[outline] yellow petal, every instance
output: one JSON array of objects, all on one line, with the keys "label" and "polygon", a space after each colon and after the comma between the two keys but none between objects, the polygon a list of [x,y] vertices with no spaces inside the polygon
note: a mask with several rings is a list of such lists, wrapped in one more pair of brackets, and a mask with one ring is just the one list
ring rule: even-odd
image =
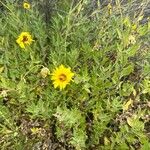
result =
[{"label": "yellow petal", "polygon": [[35,127],[31,128],[32,135],[33,134],[37,134],[38,133],[40,129],[38,128],[33,128]]},{"label": "yellow petal", "polygon": [[[61,65],[54,70],[53,71],[51,74],[52,75],[51,80],[53,80],[54,88],[55,88],[59,87],[61,91],[62,90],[67,86],[65,85],[68,85],[72,80],[72,76],[73,78],[74,74],[71,70],[71,68],[67,67],[69,68],[66,68],[62,65]],[[64,80],[61,80],[63,79],[59,77],[63,77],[61,76],[65,76]]]}]

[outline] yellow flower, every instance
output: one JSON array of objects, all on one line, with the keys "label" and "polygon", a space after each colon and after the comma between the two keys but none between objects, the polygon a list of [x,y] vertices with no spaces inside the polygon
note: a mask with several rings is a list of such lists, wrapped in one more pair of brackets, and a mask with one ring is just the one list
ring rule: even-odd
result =
[{"label": "yellow flower", "polygon": [[48,74],[49,76],[50,72],[48,68],[44,67],[42,68],[40,73],[43,78],[46,78],[47,76]]},{"label": "yellow flower", "polygon": [[19,36],[17,40],[15,41],[18,43],[21,48],[25,48],[26,45],[29,45],[34,41],[31,36],[29,32],[22,32]]},{"label": "yellow flower", "polygon": [[65,88],[67,84],[69,84],[70,81],[72,81],[72,77],[74,76],[74,73],[70,71],[72,70],[70,68],[66,68],[62,65],[61,65],[53,71],[52,75],[51,80],[53,80],[54,88],[55,88],[59,87],[60,89],[61,90]]},{"label": "yellow flower", "polygon": [[30,5],[28,2],[24,2],[23,5],[24,9],[30,9],[31,6]]},{"label": "yellow flower", "polygon": [[41,128],[34,127],[30,129],[32,130],[31,131],[33,135],[39,133],[40,129]]}]

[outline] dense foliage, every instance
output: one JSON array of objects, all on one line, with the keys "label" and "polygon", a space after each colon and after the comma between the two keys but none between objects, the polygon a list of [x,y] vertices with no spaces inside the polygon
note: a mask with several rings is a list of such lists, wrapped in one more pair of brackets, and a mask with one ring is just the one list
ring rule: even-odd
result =
[{"label": "dense foliage", "polygon": [[[123,11],[122,7],[119,2],[114,6],[109,5],[102,9],[89,9],[89,0],[82,0],[76,3],[69,1],[58,1],[57,6],[51,13],[49,19],[45,21],[45,15],[36,2],[31,3],[29,7],[17,2],[12,3],[8,0],[4,2],[0,1],[4,11],[0,14],[0,114],[0,150],[10,149],[14,150],[25,149],[59,149],[69,150],[73,149],[80,150],[88,149],[86,150],[114,149],[118,150],[135,149],[149,150],[150,146],[149,142],[150,138],[150,101],[150,21],[144,24],[139,24],[143,17],[142,12],[131,17]],[[74,73],[73,82],[71,79],[72,75],[63,89],[55,88],[52,78],[52,72],[61,65],[64,65]],[[20,47],[20,42],[26,42],[26,38],[17,42],[16,41],[22,32],[28,32],[31,40],[25,48]]]}]

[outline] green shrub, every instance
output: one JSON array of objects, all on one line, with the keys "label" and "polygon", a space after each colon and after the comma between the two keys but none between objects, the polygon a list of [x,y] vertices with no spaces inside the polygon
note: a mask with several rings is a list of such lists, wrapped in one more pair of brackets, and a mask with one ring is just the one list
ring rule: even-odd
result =
[{"label": "green shrub", "polygon": [[[59,2],[57,7],[58,11],[54,11],[49,22],[45,23],[43,15],[34,1],[31,5],[31,9],[25,9],[17,2],[11,3],[6,1],[6,3],[1,2],[5,9],[4,13],[0,14],[0,91],[0,144],[1,149],[31,149],[40,141],[44,142],[48,139],[52,139],[54,143],[58,143],[65,149],[70,148],[79,150],[90,149],[116,149],[121,150],[139,148],[145,150],[150,148],[148,133],[149,120],[148,116],[149,112],[150,84],[150,54],[149,50],[150,34],[150,22],[144,24],[140,24],[141,15],[132,19],[121,11],[120,5],[98,9],[92,12],[88,11],[89,7],[89,2],[85,0],[74,4],[70,2],[63,3]],[[62,64],[70,68],[75,74],[73,81],[63,90],[55,89],[51,78],[52,70]],[[20,48],[16,41],[21,32],[29,32],[34,41],[24,49]],[[51,72],[43,76],[40,70],[45,67]]]}]

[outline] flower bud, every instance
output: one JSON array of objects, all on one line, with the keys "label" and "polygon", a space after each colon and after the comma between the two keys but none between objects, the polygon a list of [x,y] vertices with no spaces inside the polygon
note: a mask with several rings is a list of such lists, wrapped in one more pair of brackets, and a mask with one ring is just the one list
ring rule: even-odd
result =
[{"label": "flower bud", "polygon": [[49,76],[50,72],[48,68],[46,67],[45,67],[41,69],[40,75],[44,78],[48,77],[47,76],[48,74]]}]

